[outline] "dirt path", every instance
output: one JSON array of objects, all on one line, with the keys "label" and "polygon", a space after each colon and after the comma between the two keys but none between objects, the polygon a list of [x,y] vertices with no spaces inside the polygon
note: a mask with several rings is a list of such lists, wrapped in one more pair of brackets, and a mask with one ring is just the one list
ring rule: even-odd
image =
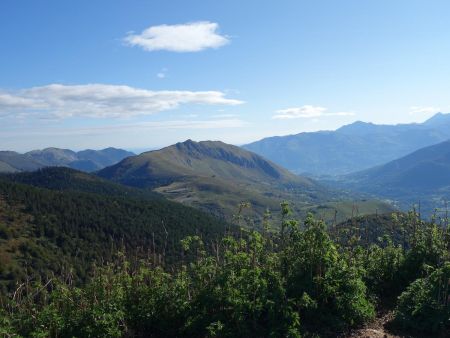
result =
[{"label": "dirt path", "polygon": [[398,336],[391,333],[387,332],[385,328],[385,324],[392,320],[393,315],[391,311],[387,313],[383,314],[378,317],[372,322],[368,324],[364,327],[360,329],[355,330],[344,338],[403,338],[402,336]]}]

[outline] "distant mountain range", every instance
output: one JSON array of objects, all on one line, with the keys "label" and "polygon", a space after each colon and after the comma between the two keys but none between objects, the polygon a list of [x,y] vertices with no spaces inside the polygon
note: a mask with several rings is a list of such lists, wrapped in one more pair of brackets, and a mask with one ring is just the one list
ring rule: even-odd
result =
[{"label": "distant mountain range", "polygon": [[404,208],[409,208],[414,204],[420,203],[423,209],[429,214],[435,208],[443,207],[445,201],[450,200],[450,141],[446,141],[435,145],[423,148],[401,158],[395,160],[383,165],[359,172],[343,176],[339,181],[341,186],[356,191],[370,193],[384,198],[388,198],[397,201]]},{"label": "distant mountain range", "polygon": [[[331,217],[336,209],[340,210],[339,217],[345,219],[351,211],[347,203],[343,208],[341,194],[327,189],[311,179],[296,175],[256,154],[241,148],[220,142],[207,141],[199,143],[189,140],[162,149],[127,158],[115,165],[105,168],[98,172],[98,176],[120,183],[136,187],[153,189],[170,199],[211,212],[229,220],[237,211],[239,202],[250,202],[255,213],[261,216],[267,208],[273,211],[280,208],[279,204],[284,200],[291,201],[296,214],[303,215],[310,210]],[[360,207],[368,213],[373,212],[377,209],[392,210],[386,204],[365,200]]]},{"label": "distant mountain range", "polygon": [[127,157],[135,155],[136,154],[120,149],[112,148],[108,148],[101,150],[85,150],[77,152],[67,149],[51,148],[47,148],[42,150],[35,150],[22,154],[10,151],[0,151],[0,172],[13,172],[32,171],[40,168],[54,166],[62,166],[80,170],[87,172],[92,172],[114,164]]},{"label": "distant mountain range", "polygon": [[442,142],[450,139],[450,114],[439,113],[423,123],[391,125],[379,125],[359,121],[342,127],[334,131],[325,131],[302,133],[294,135],[265,138],[259,141],[243,146],[243,148],[254,152],[298,174],[306,173],[313,176],[330,175],[341,175],[366,169],[383,164],[401,157],[421,148]]}]

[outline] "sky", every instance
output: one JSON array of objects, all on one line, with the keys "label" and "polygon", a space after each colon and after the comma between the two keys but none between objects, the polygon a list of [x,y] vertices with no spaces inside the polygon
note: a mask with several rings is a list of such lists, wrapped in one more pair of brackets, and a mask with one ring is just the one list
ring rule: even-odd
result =
[{"label": "sky", "polygon": [[450,0],[382,0],[372,1],[350,0],[276,0],[216,0],[66,0],[0,0],[0,150],[26,151],[50,146],[74,149],[99,149],[111,146],[134,150],[155,149],[185,140],[217,140],[240,145],[270,136],[334,129],[357,120],[387,124],[421,122],[438,112],[450,112],[449,80],[450,76]]}]

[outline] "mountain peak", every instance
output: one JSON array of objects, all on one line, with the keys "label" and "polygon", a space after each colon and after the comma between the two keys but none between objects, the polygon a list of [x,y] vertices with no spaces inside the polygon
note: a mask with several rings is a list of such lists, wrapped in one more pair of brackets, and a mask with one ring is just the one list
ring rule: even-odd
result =
[{"label": "mountain peak", "polygon": [[204,146],[211,145],[221,145],[226,146],[227,144],[223,142],[219,141],[210,141],[212,140],[198,141],[198,142],[191,139],[187,139],[186,141],[176,143],[176,145],[198,145],[206,145]]},{"label": "mountain peak", "polygon": [[187,141],[177,143],[173,146],[167,147],[170,148],[174,147],[179,151],[188,153],[192,155],[193,152],[202,154],[206,155],[210,155],[211,151],[218,150],[216,149],[221,149],[224,151],[233,151],[240,152],[241,148],[226,144],[220,141],[201,141],[197,142],[190,139],[186,140]]},{"label": "mountain peak", "polygon": [[429,126],[433,126],[446,124],[450,124],[450,114],[445,114],[441,112],[438,112],[430,118],[426,120],[423,124]]},{"label": "mountain peak", "polygon": [[180,143],[185,144],[189,145],[187,144],[194,144],[198,142],[196,142],[191,139],[187,139],[186,141]]},{"label": "mountain peak", "polygon": [[183,142],[182,142],[180,142],[175,144],[176,149],[180,150],[178,151],[186,152],[199,151],[200,142],[196,142],[190,139],[187,140]]},{"label": "mountain peak", "polygon": [[[190,176],[215,177],[236,180],[242,179],[247,182],[250,179],[257,182],[278,179],[286,181],[305,181],[309,181],[293,175],[284,169],[276,165],[253,153],[236,146],[217,141],[206,141],[196,142],[189,139],[171,146],[158,150],[145,153],[134,157],[127,160],[126,165],[137,170],[149,170],[146,174],[150,177],[153,176],[169,178]],[[120,167],[124,163],[120,163],[115,166],[106,169],[102,172],[109,174],[113,167]],[[144,167],[141,165],[147,163]]]},{"label": "mountain peak", "polygon": [[235,201],[250,201],[261,215],[267,206],[272,209],[279,207],[279,203],[284,199],[303,202],[312,200],[312,196],[317,196],[324,190],[320,185],[304,177],[297,176],[258,155],[236,146],[217,141],[204,141],[198,142],[187,140],[162,149],[144,153],[127,159],[113,166],[108,167],[98,172],[99,176],[130,186],[150,188],[171,199],[207,210],[211,210],[222,217],[231,217],[236,210]]},{"label": "mountain peak", "polygon": [[352,134],[357,133],[364,133],[368,131],[372,130],[377,127],[374,123],[368,122],[358,121],[356,121],[350,124],[346,125],[345,125],[336,130],[339,132],[352,133]]}]

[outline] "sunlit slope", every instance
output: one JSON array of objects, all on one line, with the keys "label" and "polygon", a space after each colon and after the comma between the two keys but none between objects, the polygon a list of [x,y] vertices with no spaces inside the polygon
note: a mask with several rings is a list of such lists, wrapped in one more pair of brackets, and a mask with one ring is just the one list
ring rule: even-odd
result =
[{"label": "sunlit slope", "polygon": [[324,187],[309,178],[298,176],[254,153],[235,146],[216,141],[196,142],[189,140],[160,150],[144,153],[138,156],[128,158],[113,166],[104,169],[99,172],[99,176],[132,186],[143,188],[151,188],[173,200],[205,210],[209,211],[221,217],[230,218],[236,213],[237,205],[241,202],[250,202],[255,215],[261,216],[267,208],[274,212],[278,212],[280,202],[285,200],[290,201],[297,214],[302,215],[321,204],[335,202],[340,200],[339,194]]}]

